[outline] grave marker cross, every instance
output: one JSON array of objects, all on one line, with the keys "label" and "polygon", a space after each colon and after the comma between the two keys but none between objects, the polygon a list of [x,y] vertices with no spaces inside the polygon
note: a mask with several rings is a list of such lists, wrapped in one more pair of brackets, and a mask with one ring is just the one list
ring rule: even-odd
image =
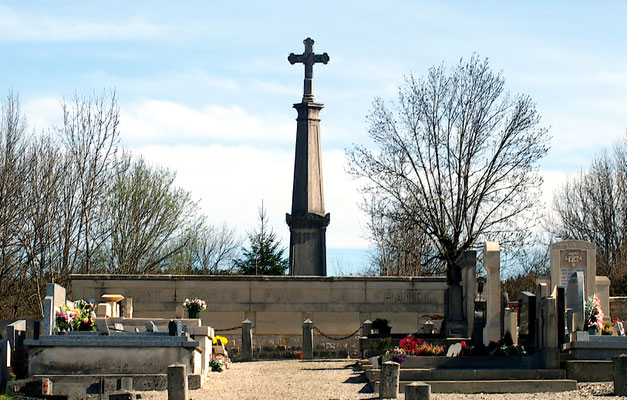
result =
[{"label": "grave marker cross", "polygon": [[313,65],[316,63],[320,63],[327,64],[329,60],[329,56],[326,52],[322,54],[314,54],[313,49],[314,40],[308,38],[303,41],[305,48],[304,54],[296,55],[292,53],[288,56],[288,60],[292,65],[296,63],[303,63],[305,67],[304,89],[303,102],[314,102],[313,87]]}]

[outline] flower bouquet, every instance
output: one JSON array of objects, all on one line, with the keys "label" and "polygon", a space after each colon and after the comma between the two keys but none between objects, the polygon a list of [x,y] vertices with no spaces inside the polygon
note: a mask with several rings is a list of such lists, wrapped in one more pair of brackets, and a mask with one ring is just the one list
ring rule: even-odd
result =
[{"label": "flower bouquet", "polygon": [[391,359],[391,361],[398,362],[396,363],[401,363],[405,361],[407,356],[405,350],[404,350],[400,347],[397,346],[390,349],[385,353],[384,357]]},{"label": "flower bouquet", "polygon": [[206,310],[206,305],[205,301],[197,298],[190,300],[186,298],[183,304],[187,309],[189,314],[189,318],[199,318],[200,311]]},{"label": "flower bouquet", "polygon": [[218,372],[222,372],[224,370],[226,362],[223,356],[221,355],[214,355],[209,363],[209,367],[210,366],[212,371]]},{"label": "flower bouquet", "polygon": [[603,330],[603,323],[604,315],[601,307],[599,298],[596,295],[592,297],[589,297],[585,304],[585,325],[589,330],[591,334],[595,334]]},{"label": "flower bouquet", "polygon": [[66,305],[59,306],[55,311],[55,322],[58,332],[77,331],[91,331],[96,330],[94,321],[95,317],[94,312],[94,307],[92,303],[81,300],[77,300],[74,304],[76,308],[71,308]]}]

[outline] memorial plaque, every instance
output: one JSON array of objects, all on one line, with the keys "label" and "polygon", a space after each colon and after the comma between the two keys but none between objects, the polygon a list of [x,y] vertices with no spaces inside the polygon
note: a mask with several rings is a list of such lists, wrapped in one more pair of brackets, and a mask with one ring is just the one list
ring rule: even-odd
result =
[{"label": "memorial plaque", "polygon": [[584,250],[560,250],[560,285],[566,287],[570,278],[574,272],[584,272],[584,288],[585,286],[585,277],[587,266],[586,262],[587,260],[587,252]]}]

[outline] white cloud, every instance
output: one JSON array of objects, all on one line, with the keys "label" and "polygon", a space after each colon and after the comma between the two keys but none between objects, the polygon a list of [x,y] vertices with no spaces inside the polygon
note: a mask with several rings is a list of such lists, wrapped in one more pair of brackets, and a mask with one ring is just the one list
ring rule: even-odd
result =
[{"label": "white cloud", "polygon": [[130,105],[121,110],[121,118],[120,127],[125,143],[179,143],[177,144],[226,142],[233,143],[242,143],[262,141],[269,143],[285,143],[293,140],[295,126],[292,118],[282,114],[273,114],[255,115],[236,105],[231,106],[207,105],[200,108],[195,108],[179,103],[157,100],[148,100],[137,104]]},{"label": "white cloud", "polygon": [[[293,174],[293,152],[277,148],[263,149],[241,146],[210,145],[206,146],[147,146],[135,149],[148,161],[177,171],[177,184],[192,193],[193,197],[200,200],[199,206],[212,223],[219,224],[225,222],[243,234],[257,226],[258,209],[262,200],[269,216],[271,228],[281,237],[283,246],[289,246],[289,230],[285,222],[285,214],[290,212]],[[339,151],[323,152],[323,167],[326,210],[331,213],[331,223],[327,230],[327,246],[337,248],[352,248],[367,247],[367,242],[361,238],[361,226],[363,217],[357,206],[360,196],[356,189],[356,185],[344,171],[344,154]]]},{"label": "white cloud", "polygon": [[118,22],[108,22],[93,20],[88,20],[81,16],[73,18],[67,16],[54,18],[49,16],[24,12],[19,12],[8,7],[0,5],[0,41],[74,41],[144,39],[167,35],[170,28],[164,25],[153,24],[140,17],[136,17],[129,19],[120,18]]}]

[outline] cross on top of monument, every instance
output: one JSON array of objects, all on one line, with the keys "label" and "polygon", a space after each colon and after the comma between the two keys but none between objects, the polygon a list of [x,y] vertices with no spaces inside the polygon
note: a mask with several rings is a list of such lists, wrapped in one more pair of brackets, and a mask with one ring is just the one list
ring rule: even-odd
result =
[{"label": "cross on top of monument", "polygon": [[296,55],[292,53],[288,56],[288,60],[292,65],[296,63],[303,63],[305,67],[304,89],[303,102],[314,102],[313,87],[313,65],[316,63],[320,63],[327,64],[329,60],[329,56],[326,52],[322,54],[314,54],[313,49],[314,40],[308,38],[303,41],[305,48],[304,54]]}]

